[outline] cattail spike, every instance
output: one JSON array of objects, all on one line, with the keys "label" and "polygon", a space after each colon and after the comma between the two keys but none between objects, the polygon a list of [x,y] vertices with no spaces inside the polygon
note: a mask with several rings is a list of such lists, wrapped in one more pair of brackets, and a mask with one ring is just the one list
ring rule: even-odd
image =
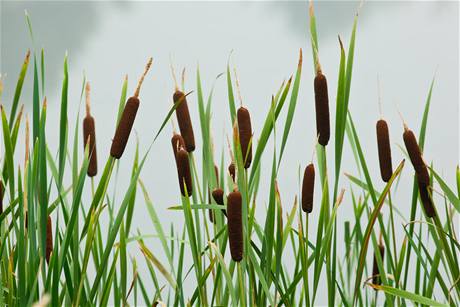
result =
[{"label": "cattail spike", "polygon": [[330,136],[330,122],[328,92],[327,81],[326,77],[322,73],[320,69],[315,76],[314,82],[315,102],[316,114],[316,118],[317,134],[319,134],[319,138],[318,142],[323,146],[327,146]]},{"label": "cattail spike", "polygon": [[242,216],[242,197],[240,191],[234,191],[229,194],[227,198],[227,206],[228,228],[228,237],[229,239],[231,256],[234,261],[239,262],[243,259],[243,239]]},{"label": "cattail spike", "polygon": [[[182,146],[177,153],[176,160],[176,162],[180,187],[181,192],[183,196],[187,196],[185,195],[191,196],[192,194],[192,178],[190,170],[189,159],[187,151],[186,151]],[[187,189],[187,193],[186,194],[185,188]]]},{"label": "cattail spike", "polygon": [[176,111],[176,115],[180,131],[183,138],[185,142],[187,152],[191,152],[195,150],[195,141],[193,128],[189,110],[185,94],[181,90],[176,90],[173,96],[173,100],[176,105],[177,103]]},{"label": "cattail spike", "polygon": [[153,58],[151,57],[150,57],[145,67],[145,69],[138,82],[138,84],[134,94],[134,97],[139,97],[140,89],[144,80],[144,79],[148,72],[151,67],[151,66],[153,62]]},{"label": "cattail spike", "polygon": [[241,147],[241,151],[244,164],[244,168],[249,168],[251,164],[252,160],[252,130],[250,114],[248,110],[244,107],[240,107],[237,112],[238,128],[238,133]]},{"label": "cattail spike", "polygon": [[[381,284],[381,280],[379,271],[377,259],[374,253],[373,264],[372,279],[372,283],[375,285],[379,285]],[[384,245],[380,244],[378,246],[380,255],[383,263],[384,259],[385,249]]]},{"label": "cattail spike", "polygon": [[380,171],[382,179],[385,183],[389,181],[393,173],[392,166],[391,148],[389,135],[389,131],[387,123],[384,119],[377,120],[376,128],[377,140],[379,161]]},{"label": "cattail spike", "polygon": [[46,261],[48,265],[49,263],[51,254],[53,250],[53,242],[52,225],[52,221],[50,216],[47,217],[46,237],[46,253],[45,251]]},{"label": "cattail spike", "polygon": [[314,189],[315,175],[315,171],[314,164],[310,163],[305,169],[304,174],[302,188],[302,210],[307,213],[311,213],[313,208],[313,199]]}]

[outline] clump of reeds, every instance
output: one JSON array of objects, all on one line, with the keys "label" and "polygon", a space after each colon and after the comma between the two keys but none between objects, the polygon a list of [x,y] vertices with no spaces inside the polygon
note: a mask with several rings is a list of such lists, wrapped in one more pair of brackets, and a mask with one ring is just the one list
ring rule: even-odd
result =
[{"label": "clump of reeds", "polygon": [[390,147],[389,131],[387,123],[384,119],[379,119],[376,124],[376,129],[378,150],[380,171],[382,179],[385,183],[389,181],[393,173],[392,168],[391,145]]},{"label": "clump of reeds", "polygon": [[185,147],[187,152],[191,152],[195,150],[195,142],[193,128],[191,120],[188,106],[186,96],[183,92],[176,88],[176,90],[173,96],[173,100],[175,104],[178,104],[176,108],[176,115],[180,131],[185,143]]},{"label": "clump of reeds", "polygon": [[83,137],[85,148],[87,144],[89,147],[89,163],[87,171],[87,176],[92,177],[97,174],[97,159],[96,144],[95,121],[93,117],[90,112],[90,85],[87,81],[86,88],[86,115],[83,121]]},{"label": "clump of reeds", "polygon": [[110,155],[116,159],[119,159],[122,155],[125,149],[130,133],[132,129],[137,112],[140,104],[139,95],[141,86],[144,79],[151,66],[152,62],[152,58],[150,58],[145,68],[144,72],[141,76],[139,80],[138,85],[133,96],[128,99],[125,106],[117,127],[112,143]]},{"label": "clump of reeds", "polygon": [[248,110],[242,106],[238,109],[237,113],[238,129],[239,137],[241,148],[242,155],[244,163],[244,168],[249,168],[251,164],[252,160],[252,130],[250,114]]},{"label": "clump of reeds", "polygon": [[425,212],[428,217],[434,217],[436,214],[433,202],[429,194],[431,189],[429,176],[428,169],[423,159],[423,157],[415,136],[413,132],[404,123],[404,130],[403,137],[406,149],[410,158],[412,164],[416,173],[420,196]]},{"label": "clump of reeds", "polygon": [[231,256],[234,261],[239,262],[243,259],[243,240],[242,217],[242,197],[240,191],[232,191],[227,197],[227,207],[228,229],[228,237],[229,239]]},{"label": "clump of reeds", "polygon": [[322,73],[321,69],[318,64],[317,72],[314,81],[315,102],[316,114],[316,122],[318,139],[318,143],[324,146],[327,145],[330,138],[330,124],[329,105],[328,96],[327,79]]},{"label": "clump of reeds", "polygon": [[[372,283],[375,285],[379,285],[381,284],[381,280],[379,271],[377,259],[374,253],[373,263],[372,278]],[[383,263],[384,259],[385,249],[384,245],[380,242],[378,245],[380,255]]]},{"label": "clump of reeds", "polygon": [[313,163],[311,163],[305,168],[302,187],[302,210],[307,213],[311,213],[313,208],[314,183],[315,181],[315,169]]},{"label": "clump of reeds", "polygon": [[176,159],[176,163],[178,174],[178,178],[182,196],[192,196],[192,178],[190,169],[189,160],[188,154],[184,147],[180,147],[177,152]]},{"label": "clump of reeds", "polygon": [[53,242],[52,225],[52,221],[50,216],[47,217],[46,236],[46,253],[45,251],[46,258],[46,262],[49,264],[50,257],[53,250]]}]

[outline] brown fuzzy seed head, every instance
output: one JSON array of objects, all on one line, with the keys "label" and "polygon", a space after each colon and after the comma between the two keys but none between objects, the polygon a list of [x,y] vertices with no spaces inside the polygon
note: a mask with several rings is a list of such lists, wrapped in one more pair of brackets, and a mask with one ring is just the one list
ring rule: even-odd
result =
[{"label": "brown fuzzy seed head", "polygon": [[220,205],[224,205],[224,199],[223,201],[224,193],[223,189],[219,188],[217,188],[212,191],[212,196],[215,202]]},{"label": "brown fuzzy seed head", "polygon": [[243,240],[242,217],[242,199],[240,191],[234,191],[229,194],[227,198],[227,205],[228,227],[228,237],[229,239],[231,256],[234,261],[239,262],[243,259]]},{"label": "brown fuzzy seed head", "polygon": [[176,90],[173,96],[173,100],[175,104],[180,102],[176,109],[176,114],[179,127],[180,131],[185,143],[187,152],[191,152],[195,150],[195,142],[193,129],[189,111],[187,101],[185,96],[183,92]]},{"label": "brown fuzzy seed head", "polygon": [[119,159],[122,155],[124,151],[131,131],[133,126],[134,122],[139,106],[140,102],[137,97],[130,97],[127,102],[124,109],[114,136],[112,143],[110,154],[113,158]]},{"label": "brown fuzzy seed head", "polygon": [[391,177],[393,172],[392,169],[392,164],[391,149],[389,135],[389,131],[388,126],[386,120],[381,119],[376,123],[377,142],[378,148],[379,162],[381,175],[383,182],[388,182]]},{"label": "brown fuzzy seed head", "polygon": [[314,183],[315,181],[315,169],[313,164],[311,163],[305,168],[303,180],[302,191],[302,210],[307,213],[311,213],[313,208]]},{"label": "brown fuzzy seed head", "polygon": [[425,185],[429,186],[429,177],[428,170],[424,161],[422,155],[421,151],[414,134],[410,129],[405,129],[403,136],[404,141],[406,149],[408,153],[412,164],[417,174],[418,180]]},{"label": "brown fuzzy seed head", "polygon": [[185,145],[184,140],[180,134],[174,133],[174,134],[171,139],[172,146],[175,159],[177,159],[177,153],[180,147],[181,148],[185,148]]},{"label": "brown fuzzy seed head", "polygon": [[46,236],[46,262],[49,264],[50,257],[53,250],[53,242],[52,225],[52,221],[50,216],[49,215],[47,219]]},{"label": "brown fuzzy seed head", "polygon": [[228,168],[229,173],[234,183],[235,181],[235,180],[236,176],[235,178],[236,173],[235,168],[235,164],[232,162],[231,162]]},{"label": "brown fuzzy seed head", "polygon": [[329,106],[328,95],[327,80],[325,76],[319,71],[316,76],[314,80],[315,103],[316,113],[316,117],[317,135],[319,135],[318,142],[325,147],[328,143],[330,136],[330,123]]},{"label": "brown fuzzy seed head", "polygon": [[97,162],[96,141],[95,126],[95,122],[94,118],[90,115],[89,115],[84,118],[83,123],[83,139],[85,143],[89,141],[89,152],[90,156],[89,159],[89,163],[87,171],[87,176],[92,177],[97,174]]},{"label": "brown fuzzy seed head", "polygon": [[250,167],[252,160],[252,140],[251,142],[252,134],[252,129],[250,115],[249,111],[245,107],[240,107],[237,112],[238,128],[239,132],[239,136],[243,161],[245,161],[244,166],[246,169]]},{"label": "brown fuzzy seed head", "polygon": [[186,192],[184,186],[184,181],[186,186],[188,196],[192,196],[192,180],[189,163],[188,155],[187,151],[183,148],[180,148],[178,152],[177,153],[177,157],[176,159],[178,174],[179,183],[182,195],[186,197]]},{"label": "brown fuzzy seed head", "polygon": [[216,185],[218,188],[219,184],[219,170],[217,166],[218,165],[214,165],[214,169],[216,180]]},{"label": "brown fuzzy seed head", "polygon": [[420,199],[424,208],[425,212],[428,217],[432,218],[436,216],[436,213],[432,199],[430,196],[431,188],[431,186],[427,185],[420,181],[419,177],[417,174],[418,185],[419,187]]},{"label": "brown fuzzy seed head", "polygon": [[3,212],[3,205],[4,191],[4,187],[3,182],[4,181],[0,180],[0,214],[4,213]]},{"label": "brown fuzzy seed head", "polygon": [[[373,278],[372,279],[372,283],[376,285],[380,285],[381,284],[381,280],[377,261],[376,257],[374,254],[373,263],[373,269],[372,274]],[[379,250],[382,261],[383,263],[384,259],[385,249],[383,245],[379,244]]]}]

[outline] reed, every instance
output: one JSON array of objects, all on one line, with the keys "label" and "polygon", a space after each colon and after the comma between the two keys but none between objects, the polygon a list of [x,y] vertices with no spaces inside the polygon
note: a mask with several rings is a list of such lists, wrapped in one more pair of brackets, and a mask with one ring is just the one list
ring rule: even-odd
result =
[{"label": "reed", "polygon": [[46,254],[45,252],[46,258],[46,262],[49,264],[50,257],[53,250],[53,242],[52,225],[52,221],[50,216],[47,217],[46,236]]},{"label": "reed", "polygon": [[329,107],[328,92],[327,81],[326,77],[322,73],[321,68],[317,68],[317,73],[314,80],[315,103],[316,113],[316,122],[318,139],[318,143],[324,146],[327,145],[330,138],[330,122]]},{"label": "reed", "polygon": [[87,81],[86,88],[86,115],[83,121],[83,139],[85,143],[85,147],[88,145],[90,157],[89,155],[89,162],[87,172],[88,177],[94,177],[97,173],[98,168],[97,165],[96,139],[95,126],[95,122],[94,118],[91,114],[90,109],[90,85]]},{"label": "reed", "polygon": [[[381,285],[381,280],[378,265],[377,259],[374,253],[373,263],[372,278],[372,283],[375,285]],[[383,263],[384,260],[385,248],[383,244],[379,243],[378,248],[379,248],[379,252]]]},{"label": "reed", "polygon": [[227,197],[227,206],[228,228],[228,237],[229,239],[231,256],[234,261],[239,262],[243,259],[243,240],[242,217],[242,197],[240,191],[232,191]]},{"label": "reed", "polygon": [[[188,153],[182,146],[178,151],[176,158],[176,162],[178,177],[181,193],[184,196],[192,196],[192,178],[190,169]],[[186,191],[185,189],[186,186]]]},{"label": "reed", "polygon": [[377,120],[376,129],[378,150],[379,162],[381,177],[384,182],[388,182],[391,177],[393,172],[392,169],[392,162],[390,140],[389,135],[389,131],[387,123],[384,119]]},{"label": "reed", "polygon": [[180,131],[185,143],[185,147],[188,152],[193,152],[195,149],[195,142],[193,128],[189,110],[185,94],[177,88],[173,96],[173,100],[176,105],[177,103],[176,111],[176,115]]},{"label": "reed", "polygon": [[238,129],[242,155],[244,162],[244,168],[249,168],[251,164],[252,160],[252,131],[250,113],[246,108],[241,106],[238,110],[237,113]]},{"label": "reed", "polygon": [[152,58],[150,58],[145,68],[144,72],[141,76],[139,80],[138,85],[133,96],[128,99],[125,106],[118,125],[113,139],[111,148],[110,155],[116,159],[120,159],[124,151],[132,129],[134,122],[140,103],[139,97],[140,89],[142,85],[144,79],[152,64]]},{"label": "reed", "polygon": [[302,210],[307,213],[311,213],[313,208],[314,183],[315,181],[315,169],[313,163],[311,163],[305,168],[302,187]]}]

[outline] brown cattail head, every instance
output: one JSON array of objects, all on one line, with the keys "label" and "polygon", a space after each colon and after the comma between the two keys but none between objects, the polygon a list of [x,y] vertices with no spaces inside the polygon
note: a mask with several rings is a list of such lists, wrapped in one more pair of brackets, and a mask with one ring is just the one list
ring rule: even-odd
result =
[{"label": "brown cattail head", "polygon": [[228,171],[234,183],[235,183],[236,173],[235,168],[235,164],[232,162],[231,162],[228,168]]},{"label": "brown cattail head", "polygon": [[110,154],[113,158],[119,159],[122,155],[125,149],[130,133],[132,129],[137,112],[140,104],[139,98],[140,89],[146,75],[150,68],[152,64],[152,58],[149,58],[148,62],[143,73],[140,78],[136,89],[134,95],[128,99],[125,106],[117,127],[112,143]]},{"label": "brown cattail head", "polygon": [[134,122],[139,106],[140,102],[138,98],[133,96],[129,98],[125,106],[115,133],[115,135],[112,141],[111,151],[110,155],[116,159],[120,159],[124,151],[131,131],[133,126]]},{"label": "brown cattail head", "polygon": [[219,188],[217,188],[212,191],[212,196],[215,202],[220,205],[224,205],[224,199],[223,201],[224,193],[223,189]]},{"label": "brown cattail head", "polygon": [[176,115],[180,131],[185,143],[187,152],[191,152],[195,150],[195,142],[193,129],[189,111],[187,102],[185,94],[179,90],[176,90],[173,96],[173,100],[175,104],[179,102],[176,108]]},{"label": "brown cattail head", "polygon": [[214,169],[216,180],[216,185],[218,188],[219,184],[219,171],[217,165],[214,165]]},{"label": "brown cattail head", "polygon": [[310,163],[305,169],[304,173],[302,189],[302,210],[307,213],[311,213],[313,208],[313,199],[314,189],[315,173],[315,169],[313,163]]},{"label": "brown cattail head", "polygon": [[434,206],[431,196],[430,196],[432,189],[430,185],[427,185],[421,181],[420,180],[419,176],[417,175],[418,186],[419,188],[420,198],[426,214],[428,217],[432,218],[436,216],[436,212]]},{"label": "brown cattail head", "polygon": [[249,168],[251,164],[252,160],[252,140],[251,142],[252,134],[252,129],[250,115],[249,111],[244,107],[240,107],[237,112],[238,128],[240,142],[243,161],[244,161],[244,168]]},{"label": "brown cattail head", "polygon": [[314,80],[315,104],[316,112],[316,116],[317,136],[319,134],[318,143],[324,146],[327,146],[330,136],[330,126],[328,94],[327,81],[326,77],[322,73],[319,69]]},{"label": "brown cattail head", "polygon": [[50,216],[49,215],[47,219],[46,236],[46,261],[49,265],[50,256],[53,250],[53,242],[52,225],[52,221]]},{"label": "brown cattail head", "polygon": [[83,139],[85,143],[85,147],[89,144],[89,154],[90,154],[88,167],[87,174],[90,178],[97,174],[97,163],[96,142],[95,125],[95,121],[90,112],[90,86],[89,81],[86,85],[86,116],[83,121]]},{"label": "brown cattail head", "polygon": [[[373,261],[372,282],[375,285],[379,285],[381,284],[381,280],[379,270],[376,256],[374,255]],[[378,244],[380,255],[382,259],[382,264],[384,260],[385,248],[383,244]]]},{"label": "brown cattail head", "polygon": [[[192,193],[192,180],[190,168],[189,164],[189,160],[187,151],[186,151],[183,147],[178,150],[176,158],[176,162],[177,166],[179,183],[182,195],[185,196],[187,195],[191,197]],[[185,185],[187,190],[187,194],[184,187],[184,183]]]},{"label": "brown cattail head", "polygon": [[234,261],[239,262],[243,259],[243,240],[242,217],[242,197],[240,191],[233,191],[228,195],[227,200],[227,206],[228,228],[228,237],[229,239],[231,256]]},{"label": "brown cattail head", "polygon": [[177,153],[180,148],[185,148],[185,145],[184,140],[180,134],[174,133],[171,139],[171,141],[175,158],[177,159]]},{"label": "brown cattail head", "polygon": [[417,174],[418,180],[421,183],[427,186],[429,185],[430,181],[427,167],[423,159],[421,151],[414,134],[411,130],[406,127],[403,134],[403,137],[406,149],[408,153],[412,164]]},{"label": "brown cattail head", "polygon": [[4,213],[3,212],[3,205],[4,191],[4,187],[3,182],[4,181],[0,180],[0,214]]},{"label": "brown cattail head", "polygon": [[389,131],[388,126],[386,121],[382,119],[377,121],[376,128],[377,140],[380,170],[382,179],[384,182],[388,182],[391,177],[393,172],[392,169],[391,146],[390,147]]}]

